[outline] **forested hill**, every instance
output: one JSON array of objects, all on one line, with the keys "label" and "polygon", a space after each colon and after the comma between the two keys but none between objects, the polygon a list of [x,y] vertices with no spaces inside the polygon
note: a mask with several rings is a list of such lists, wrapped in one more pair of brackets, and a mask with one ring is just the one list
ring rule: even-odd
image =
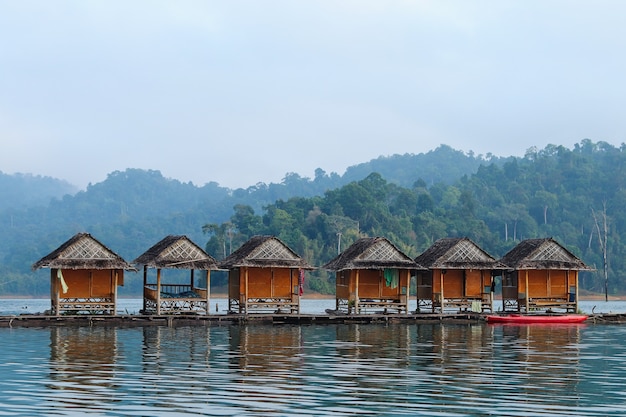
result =
[{"label": "forested hill", "polygon": [[[219,259],[255,234],[275,234],[314,265],[321,265],[336,255],[338,244],[344,249],[359,236],[386,236],[411,256],[416,256],[438,238],[452,236],[468,236],[494,256],[498,258],[522,238],[553,236],[591,265],[603,266],[592,213],[603,214],[605,206],[609,227],[608,243],[610,268],[610,286],[613,291],[626,289],[626,284],[619,273],[624,252],[620,236],[625,233],[626,220],[620,210],[626,197],[624,188],[626,155],[623,148],[585,140],[571,149],[551,145],[542,150],[529,150],[524,158],[497,158],[468,155],[444,146],[426,154],[385,157],[348,169],[343,176],[318,169],[313,180],[288,173],[281,184],[258,184],[247,189],[230,190],[213,183],[199,186],[165,178],[157,171],[129,170],[111,173],[106,180],[76,194],[53,200],[49,205],[0,210],[0,294],[45,295],[49,290],[47,272],[30,272],[30,265],[79,231],[87,231],[130,261],[167,234],[186,234]],[[314,290],[330,291],[329,274],[319,270],[307,282]],[[130,273],[120,295],[139,294],[141,276]],[[600,272],[585,275],[581,286],[593,290],[601,289]],[[349,183],[349,177],[362,169],[363,176]]]},{"label": "forested hill", "polygon": [[[524,238],[553,237],[598,271],[581,273],[581,288],[599,292],[604,289],[603,260],[600,237],[604,238],[604,219],[608,220],[607,255],[609,262],[609,288],[611,293],[626,291],[626,280],[623,274],[626,251],[626,213],[622,208],[626,206],[626,146],[616,148],[606,143],[584,140],[571,150],[561,146],[547,146],[544,150],[530,149],[523,158],[511,158],[503,164],[482,165],[475,174],[464,176],[452,184],[438,183],[431,185],[419,179],[410,187],[402,187],[388,181],[376,173],[316,197],[282,200],[268,206],[263,213],[255,214],[250,207],[238,207],[228,223],[207,225],[212,234],[206,248],[217,257],[237,247],[253,234],[269,234],[277,236],[315,265],[321,265],[336,256],[339,247],[345,248],[361,236],[386,236],[413,258],[439,238],[467,236],[495,257],[499,258]],[[327,276],[320,272],[317,278],[308,280],[315,290],[331,291]]]},{"label": "forested hill", "polygon": [[433,151],[416,155],[410,154],[383,156],[368,162],[348,167],[342,178],[342,185],[363,179],[373,172],[378,173],[388,181],[404,187],[412,187],[416,180],[419,179],[430,185],[438,183],[451,184],[463,176],[475,173],[480,165],[501,164],[507,159],[497,157],[491,154],[484,155],[476,155],[471,151],[465,154],[446,145],[442,145]]}]

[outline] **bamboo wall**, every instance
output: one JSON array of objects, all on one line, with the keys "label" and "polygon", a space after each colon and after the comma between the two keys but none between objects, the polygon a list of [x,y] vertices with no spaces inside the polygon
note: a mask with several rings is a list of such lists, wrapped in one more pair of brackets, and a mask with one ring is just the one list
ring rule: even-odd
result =
[{"label": "bamboo wall", "polygon": [[[67,286],[67,292],[64,293],[61,285],[56,285],[58,293],[61,298],[108,298],[113,296],[116,292],[116,283],[123,284],[123,271],[119,270],[62,270],[63,278]],[[116,273],[117,275],[117,283],[116,280]]]},{"label": "bamboo wall", "polygon": [[[524,293],[529,298],[568,298],[570,293],[570,288],[576,287],[577,271],[557,270],[520,270],[518,273],[518,293]],[[528,281],[528,288],[525,286]]]},{"label": "bamboo wall", "polygon": [[[358,291],[359,299],[380,299],[399,298],[403,295],[407,295],[409,286],[410,272],[402,269],[398,270],[399,274],[397,285],[395,288],[386,284],[383,270],[375,269],[362,269],[360,270],[351,270],[339,271],[336,275],[336,294],[337,298],[353,300]],[[403,287],[405,292],[403,294]]]}]

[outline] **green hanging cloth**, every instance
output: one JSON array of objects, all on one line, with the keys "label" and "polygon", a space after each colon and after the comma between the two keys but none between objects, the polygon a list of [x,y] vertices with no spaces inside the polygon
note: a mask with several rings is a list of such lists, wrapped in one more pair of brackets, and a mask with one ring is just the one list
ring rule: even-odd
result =
[{"label": "green hanging cloth", "polygon": [[387,287],[394,289],[398,287],[399,279],[399,271],[396,269],[385,269],[384,272],[385,283]]}]

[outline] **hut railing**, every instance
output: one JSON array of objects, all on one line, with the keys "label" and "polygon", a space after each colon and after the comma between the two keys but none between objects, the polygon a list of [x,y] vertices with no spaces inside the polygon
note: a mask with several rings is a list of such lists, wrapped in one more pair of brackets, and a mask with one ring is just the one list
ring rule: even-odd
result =
[{"label": "hut railing", "polygon": [[490,294],[483,294],[475,296],[451,297],[441,298],[441,293],[434,293],[434,303],[433,308],[437,308],[441,311],[450,310],[466,311],[483,312],[488,310],[491,311],[492,307]]},{"label": "hut railing", "polygon": [[358,303],[360,312],[369,308],[379,308],[395,310],[399,312],[408,312],[407,296],[401,296],[399,297],[380,298],[372,299],[366,299],[360,298]]},{"label": "hut railing", "polygon": [[78,314],[82,313],[93,314],[115,314],[115,310],[116,304],[111,297],[94,297],[90,298],[59,298],[58,304],[59,308],[59,311],[54,313],[73,313]]},{"label": "hut railing", "polygon": [[556,308],[557,309],[563,309],[569,312],[575,312],[577,304],[575,300],[573,302],[571,297],[533,297],[528,300],[529,309],[537,309],[539,310]]},{"label": "hut railing", "polygon": [[184,284],[162,284],[160,295],[155,284],[149,284],[144,286],[144,290],[145,308],[144,313],[148,314],[155,313],[194,313],[199,312],[208,314],[209,307],[207,298],[208,294],[207,289],[199,288]]},{"label": "hut railing", "polygon": [[282,297],[272,297],[270,298],[249,298],[245,304],[248,307],[241,312],[249,313],[260,313],[264,312],[275,313],[299,313],[300,309],[300,305],[297,299]]},{"label": "hut railing", "polygon": [[[161,284],[161,294],[160,298],[206,298],[207,290],[202,288],[193,287],[187,284]],[[157,300],[157,284],[149,284],[144,287],[144,296],[154,300]]]}]

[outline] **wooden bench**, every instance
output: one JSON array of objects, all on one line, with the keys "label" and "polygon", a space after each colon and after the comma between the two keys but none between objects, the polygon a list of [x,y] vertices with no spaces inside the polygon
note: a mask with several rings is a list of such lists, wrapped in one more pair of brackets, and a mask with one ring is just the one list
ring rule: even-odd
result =
[{"label": "wooden bench", "polygon": [[[443,310],[450,309],[456,309],[459,311],[472,311],[472,306],[473,302],[481,302],[481,311],[483,308],[483,298],[461,298],[459,299],[445,299],[443,303]],[[439,307],[441,308],[441,304]]]},{"label": "wooden bench", "polygon": [[529,308],[547,309],[551,308],[555,308],[564,309],[568,311],[575,311],[576,307],[576,302],[570,302],[569,299],[563,298],[538,298],[529,298]]},{"label": "wooden bench", "polygon": [[384,309],[386,313],[387,309],[397,310],[398,312],[407,311],[409,307],[405,304],[396,299],[380,299],[372,300],[366,299],[358,301],[359,310],[366,310],[371,308]]},{"label": "wooden bench", "polygon": [[291,312],[299,313],[299,304],[297,301],[285,300],[275,300],[263,300],[249,301],[244,305],[247,305],[247,313],[262,312],[268,311],[273,312],[280,312],[284,309],[288,309],[290,313]]},{"label": "wooden bench", "polygon": [[115,310],[116,306],[115,303],[108,301],[104,301],[100,302],[96,301],[68,301],[60,300],[58,304],[59,313],[84,312],[90,313],[97,312],[115,314]]}]

